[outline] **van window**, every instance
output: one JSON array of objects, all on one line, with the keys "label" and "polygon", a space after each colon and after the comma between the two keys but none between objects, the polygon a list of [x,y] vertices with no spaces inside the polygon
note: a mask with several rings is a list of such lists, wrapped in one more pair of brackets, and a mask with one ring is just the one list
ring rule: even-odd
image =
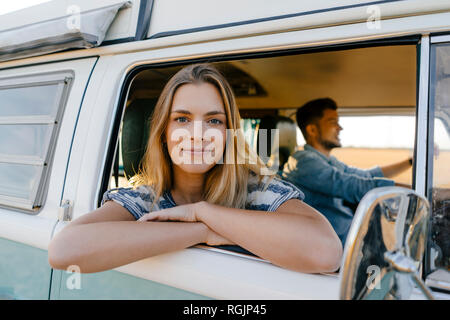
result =
[{"label": "van window", "polygon": [[[392,115],[354,116],[342,115],[339,120],[340,124],[343,129],[340,133],[342,147],[333,149],[331,153],[341,161],[349,165],[364,169],[370,168],[376,165],[387,165],[413,156],[415,137],[415,117],[407,115]],[[412,186],[412,170],[411,168],[394,177],[395,181]],[[414,108],[410,111],[414,114]]]},{"label": "van window", "polygon": [[428,160],[429,176],[430,181],[428,183],[429,188],[428,195],[431,200],[432,214],[432,228],[430,254],[431,263],[430,267],[431,271],[437,268],[441,268],[445,270],[449,270],[450,264],[450,240],[449,236],[450,224],[450,97],[449,93],[450,83],[450,44],[432,45],[431,56],[431,72],[430,95],[431,125],[429,152],[430,156]]},{"label": "van window", "polygon": [[[316,98],[329,97],[336,101],[340,109],[346,109],[347,113],[341,115],[345,132],[349,132],[349,137],[342,140],[345,152],[363,154],[369,149],[378,154],[380,160],[390,159],[394,162],[405,160],[413,150],[415,129],[417,52],[415,45],[395,45],[301,53],[285,52],[254,56],[208,58],[207,60],[222,72],[234,91],[242,120],[241,124],[246,139],[271,168],[281,170],[283,164],[296,147],[303,148],[304,140],[295,122],[295,111],[306,102]],[[130,187],[130,178],[137,173],[148,142],[150,119],[158,98],[168,80],[189,61],[178,64],[140,66],[134,70],[122,91],[127,93],[122,103],[123,116],[117,114],[114,135],[110,147],[101,188],[97,199],[99,205],[106,188]],[[268,133],[275,129],[279,132],[271,137],[269,150],[259,150],[260,128]],[[377,122],[373,125],[383,131],[361,129],[357,126],[360,121]],[[385,164],[368,162],[354,164],[363,167]],[[408,171],[404,182],[411,184],[412,172]],[[398,143],[393,143],[390,135],[398,136]],[[355,140],[357,136],[368,138],[362,142]],[[352,158],[372,160],[358,156]],[[348,160],[337,156],[342,162]],[[403,115],[405,110],[408,116],[393,116]]]},{"label": "van window", "polygon": [[0,79],[0,99],[1,103],[0,114],[0,205],[14,207],[27,210],[35,210],[43,205],[44,200],[47,177],[57,134],[61,119],[68,90],[72,77],[72,73],[62,72],[64,73],[36,75],[31,76]]},{"label": "van window", "polygon": [[261,119],[253,119],[247,118],[245,119],[241,119],[241,124],[240,122],[241,127],[243,130],[245,138],[250,147],[251,146],[255,151],[256,149],[257,139],[256,135],[257,129],[260,123]]},{"label": "van window", "polygon": [[[366,116],[356,115],[352,116],[345,114],[340,116],[339,122],[343,129],[340,134],[340,139],[343,147],[333,149],[331,153],[339,160],[349,165],[363,169],[367,169],[377,165],[389,164],[413,156],[415,137],[415,116],[411,115],[374,115]],[[256,151],[255,133],[258,129],[258,126],[261,119],[244,119],[242,121],[245,135],[248,141]],[[409,169],[395,177],[396,182],[412,185],[412,169]],[[297,145],[297,150],[301,150],[306,142],[297,124],[295,124],[296,133],[295,142]],[[295,117],[296,109],[286,109],[281,112],[287,115],[295,122]],[[289,145],[284,136],[280,134],[279,146]],[[415,114],[415,109],[411,108],[408,113]],[[371,114],[374,110],[366,110]]]}]

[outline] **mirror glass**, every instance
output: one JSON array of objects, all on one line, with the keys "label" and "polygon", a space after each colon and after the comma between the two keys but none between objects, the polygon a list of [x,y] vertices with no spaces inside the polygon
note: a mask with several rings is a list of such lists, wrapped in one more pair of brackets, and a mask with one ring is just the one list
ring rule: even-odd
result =
[{"label": "mirror glass", "polygon": [[340,299],[368,300],[393,299],[408,299],[411,294],[415,284],[420,281],[421,265],[425,249],[428,230],[429,210],[428,201],[411,190],[399,187],[384,187],[374,189],[367,193],[361,201],[356,211],[344,249],[344,257],[340,272],[341,282]]}]

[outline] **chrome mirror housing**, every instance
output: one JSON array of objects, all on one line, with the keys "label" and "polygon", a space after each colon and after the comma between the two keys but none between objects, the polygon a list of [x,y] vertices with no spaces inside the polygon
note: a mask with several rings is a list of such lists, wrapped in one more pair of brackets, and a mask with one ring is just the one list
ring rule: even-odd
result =
[{"label": "chrome mirror housing", "polygon": [[359,204],[346,240],[342,264],[340,270],[340,298],[360,300],[409,299],[415,284],[428,299],[433,299],[430,290],[426,288],[421,279],[421,268],[426,246],[429,224],[430,209],[428,201],[412,190],[399,187],[381,187],[369,191],[363,198]]}]

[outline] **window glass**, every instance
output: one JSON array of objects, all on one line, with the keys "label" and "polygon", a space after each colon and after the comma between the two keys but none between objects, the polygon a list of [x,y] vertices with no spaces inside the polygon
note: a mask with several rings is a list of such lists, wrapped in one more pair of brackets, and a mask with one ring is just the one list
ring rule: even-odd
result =
[{"label": "window glass", "polygon": [[70,79],[66,73],[8,79],[0,79],[0,86],[0,205],[7,205],[29,210],[42,206],[45,177],[47,173],[52,154],[52,137],[55,137],[62,115],[63,104]]},{"label": "window glass", "polygon": [[56,101],[58,98],[58,88],[59,84],[38,85],[27,87],[0,89],[0,100],[2,103],[2,108],[0,108],[0,117],[13,116],[42,116],[44,115],[55,116],[57,105]]},{"label": "window glass", "polygon": [[255,150],[256,150],[256,145],[257,141],[256,136],[257,129],[260,122],[260,119],[252,119],[249,118],[245,119],[241,119],[241,123],[240,123],[242,130],[243,128],[244,136],[248,144]]},{"label": "window glass", "polygon": [[[413,156],[415,136],[415,117],[394,115],[390,116],[341,116],[339,122],[343,129],[340,133],[340,138],[342,147],[333,149],[331,153],[341,161],[349,165],[364,169],[371,168],[377,166],[389,165],[406,159]],[[412,167],[390,178],[397,182],[409,185],[412,185]]]},{"label": "window glass", "polygon": [[429,152],[433,154],[429,159],[429,167],[432,171],[431,195],[432,217],[432,229],[430,257],[432,270],[436,268],[443,268],[449,270],[450,266],[450,240],[449,236],[450,228],[450,44],[442,44],[432,46],[431,62],[431,77],[430,98],[431,110],[434,110],[434,137],[432,137],[434,145],[430,145]]},{"label": "window glass", "polygon": [[342,116],[340,119],[340,124],[343,128],[340,134],[341,141],[343,147],[352,148],[363,148],[412,149],[414,146],[415,116]]},{"label": "window glass", "polygon": [[[393,115],[391,116],[339,116],[339,122],[343,129],[340,133],[340,137],[343,148],[389,148],[412,149],[414,146],[415,116],[407,116]],[[304,138],[299,128],[297,126],[297,142],[301,145],[305,144]]]},{"label": "window glass", "polygon": [[38,181],[39,175],[42,170],[42,167],[38,166],[18,164],[0,163],[0,194],[6,196],[10,197],[14,197],[22,199],[29,199],[32,194],[34,190],[33,189]]},{"label": "window glass", "polygon": [[0,154],[5,154],[21,156],[35,156],[43,160],[49,144],[48,142],[52,133],[53,125],[22,125],[0,125]]},{"label": "window glass", "polygon": [[121,125],[118,141],[118,147],[116,151],[113,164],[112,173],[108,183],[108,189],[123,187],[130,187],[132,186],[126,176],[125,177],[124,164],[122,146],[122,134],[123,126]]}]

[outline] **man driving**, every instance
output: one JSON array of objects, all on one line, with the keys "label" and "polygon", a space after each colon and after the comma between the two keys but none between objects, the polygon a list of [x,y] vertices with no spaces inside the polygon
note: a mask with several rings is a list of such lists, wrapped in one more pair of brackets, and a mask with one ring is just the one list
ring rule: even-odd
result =
[{"label": "man driving", "polygon": [[353,207],[358,204],[364,195],[373,188],[387,186],[396,186],[411,187],[402,184],[396,183],[390,178],[410,168],[412,164],[411,158],[386,166],[376,166],[368,170],[364,170],[346,165],[329,154],[333,148],[341,147],[339,133],[343,129],[339,124],[336,102],[329,98],[322,98],[308,102],[297,110],[297,123],[305,139],[306,143],[303,150],[297,151],[290,156],[283,170],[282,177],[300,187],[304,192],[306,202],[324,215],[330,221],[344,246],[354,213]]}]

